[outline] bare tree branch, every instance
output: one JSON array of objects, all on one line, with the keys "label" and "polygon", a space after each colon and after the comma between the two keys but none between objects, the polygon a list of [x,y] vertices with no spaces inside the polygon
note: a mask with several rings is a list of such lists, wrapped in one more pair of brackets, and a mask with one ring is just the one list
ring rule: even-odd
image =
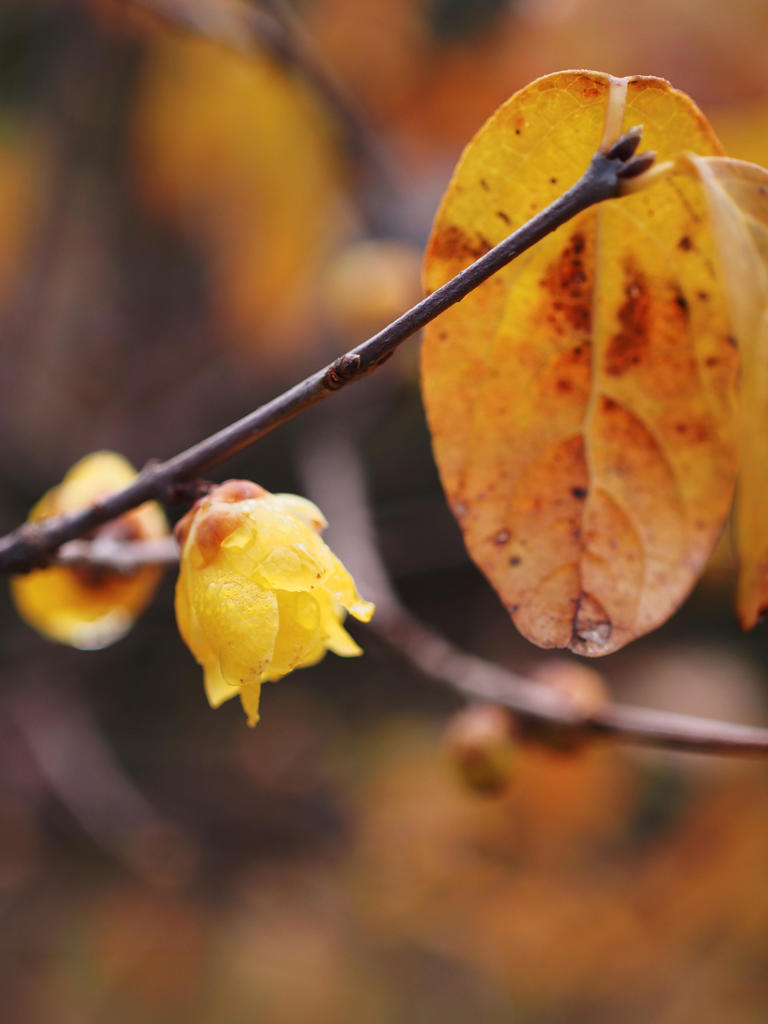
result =
[{"label": "bare tree branch", "polygon": [[602,201],[620,196],[623,178],[639,157],[631,156],[640,140],[640,129],[634,129],[607,151],[596,153],[583,176],[560,197],[459,274],[366,341],[248,415],[166,461],[149,463],[126,488],[80,511],[22,526],[0,539],[0,572],[19,573],[48,564],[54,551],[66,541],[85,536],[96,527],[150,499],[172,501],[179,496],[179,487],[349,384],[363,378],[383,364],[403,342],[531,246],[582,211]]}]

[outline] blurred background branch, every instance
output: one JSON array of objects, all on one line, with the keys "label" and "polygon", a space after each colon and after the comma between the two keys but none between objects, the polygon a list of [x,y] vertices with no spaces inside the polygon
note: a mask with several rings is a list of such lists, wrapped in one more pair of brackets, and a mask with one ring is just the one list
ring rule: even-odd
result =
[{"label": "blurred background branch", "polygon": [[697,753],[754,755],[768,753],[768,730],[607,702],[587,716],[563,693],[464,652],[410,613],[398,598],[379,554],[370,514],[370,502],[358,448],[350,438],[348,425],[335,421],[304,444],[302,467],[307,492],[326,512],[331,523],[334,547],[348,564],[353,566],[362,590],[376,603],[376,614],[367,628],[377,633],[426,676],[451,687],[468,700],[491,702],[537,722],[564,725],[586,736],[608,736],[617,740]]}]

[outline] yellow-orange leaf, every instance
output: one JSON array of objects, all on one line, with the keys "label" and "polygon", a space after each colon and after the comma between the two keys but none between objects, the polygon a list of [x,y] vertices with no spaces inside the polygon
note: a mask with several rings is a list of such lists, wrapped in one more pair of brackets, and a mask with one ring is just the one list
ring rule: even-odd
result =
[{"label": "yellow-orange leaf", "polygon": [[739,343],[741,364],[741,388],[740,471],[735,521],[737,547],[740,563],[737,608],[743,626],[750,629],[768,609],[768,530],[765,525],[768,505],[768,171],[755,165],[725,158],[700,158],[691,156],[688,161],[704,184],[719,256],[719,262],[730,304],[734,331]]},{"label": "yellow-orange leaf", "polygon": [[[423,348],[423,388],[435,454],[445,489],[470,553],[500,595],[522,633],[543,647],[570,647],[581,654],[604,655],[662,623],[685,597],[705,562],[729,507],[736,472],[735,399],[737,355],[713,260],[713,241],[701,184],[691,176],[679,175],[582,213],[516,260],[429,326]],[[642,124],[644,144],[665,161],[685,150],[707,155],[721,152],[706,120],[687,97],[655,78],[617,79],[595,72],[564,72],[537,80],[500,107],[466,149],[438,212],[426,255],[425,286],[434,290],[575,183],[606,134]]]}]

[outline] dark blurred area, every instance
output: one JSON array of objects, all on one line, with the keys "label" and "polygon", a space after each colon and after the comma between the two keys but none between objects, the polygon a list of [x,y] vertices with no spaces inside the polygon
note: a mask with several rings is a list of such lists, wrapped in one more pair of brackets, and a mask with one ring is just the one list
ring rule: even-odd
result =
[{"label": "dark blurred area", "polygon": [[[5,1022],[31,1022],[312,1022],[621,1022],[758,1024],[768,1009],[768,780],[763,763],[655,753],[604,743],[568,753],[523,744],[508,791],[491,799],[466,790],[440,737],[460,700],[422,676],[364,626],[350,627],[366,651],[361,659],[334,658],[264,688],[261,723],[252,731],[235,700],[213,713],[206,705],[200,671],[175,632],[171,573],[147,612],[115,647],[87,653],[47,644],[18,619],[5,589],[2,604],[0,756],[0,970]],[[391,319],[418,297],[418,264],[434,210],[462,146],[498,104],[535,76],[568,67],[663,75],[701,104],[731,155],[768,164],[768,10],[762,0],[614,4],[608,0],[388,0],[311,0],[253,5],[299,36],[369,133],[358,139],[311,73],[234,18],[221,40],[218,0],[7,0],[0,11],[0,528],[10,530],[82,454],[101,448],[120,450],[136,465],[171,455],[259,405]],[[528,673],[548,657],[520,639],[490,588],[469,562],[440,491],[418,394],[417,343],[411,340],[379,373],[262,440],[217,470],[217,479],[243,475],[274,491],[303,491],[308,459],[323,471],[323,438],[353,437],[365,469],[377,542],[404,604],[464,648]],[[733,582],[726,537],[696,593],[668,625],[598,665],[616,699],[748,723],[765,720],[766,633],[739,634],[731,608]],[[333,531],[334,508],[327,508],[331,540],[355,575],[354,543]]]}]

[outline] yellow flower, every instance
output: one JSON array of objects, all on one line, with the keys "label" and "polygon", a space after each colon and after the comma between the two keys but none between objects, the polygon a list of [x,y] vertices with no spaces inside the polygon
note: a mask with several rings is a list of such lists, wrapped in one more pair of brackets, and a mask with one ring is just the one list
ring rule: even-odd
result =
[{"label": "yellow flower", "polygon": [[[54,566],[11,579],[12,596],[20,615],[39,632],[52,639],[77,648],[90,650],[105,647],[124,636],[151,598],[163,573],[161,568],[143,567],[130,574],[98,569]],[[85,457],[69,470],[61,484],[46,493],[29,513],[28,520],[34,522],[83,508],[125,487],[136,475],[130,463],[119,454],[100,450]],[[154,539],[168,534],[168,524],[157,503],[148,502],[99,528],[97,535],[126,541]]]},{"label": "yellow flower", "polygon": [[346,657],[363,653],[341,624],[345,609],[362,622],[371,619],[374,605],[359,598],[352,577],[318,535],[327,524],[320,510],[308,500],[291,494],[271,494],[250,481],[229,480],[198,501],[176,527],[176,535],[182,547],[180,572],[176,590],[176,616],[182,638],[203,668],[208,701],[214,708],[238,693],[251,725],[257,723],[261,683],[278,679],[297,668],[316,664],[328,650]]}]

